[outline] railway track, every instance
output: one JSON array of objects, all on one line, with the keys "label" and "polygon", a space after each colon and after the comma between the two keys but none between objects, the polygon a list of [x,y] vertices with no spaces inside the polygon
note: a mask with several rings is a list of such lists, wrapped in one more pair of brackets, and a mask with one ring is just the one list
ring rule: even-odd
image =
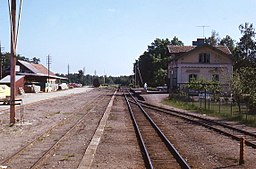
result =
[{"label": "railway track", "polygon": [[131,94],[129,95],[133,100],[134,104],[130,104],[131,101],[124,95],[135,127],[136,133],[138,137],[144,157],[145,164],[147,168],[180,168],[189,169],[190,167],[185,160],[179,153],[160,129],[151,118],[149,115],[136,100]]},{"label": "railway track", "polygon": [[245,144],[253,148],[256,148],[256,136],[255,132],[251,132],[241,129],[235,127],[228,124],[219,122],[215,120],[213,120],[196,115],[188,113],[177,111],[172,110],[164,108],[150,104],[143,102],[140,101],[141,104],[144,108],[153,110],[181,118],[192,123],[196,123],[197,124],[205,127],[224,135],[229,137],[235,140],[240,141],[241,137],[245,139]]},{"label": "railway track", "polygon": [[[107,105],[108,102],[112,93],[108,92],[109,93],[99,94],[96,98],[92,99],[85,105],[84,104],[84,109],[86,109],[86,112],[81,109],[81,113],[76,113],[63,120],[59,123],[52,127],[29,143],[25,145],[15,153],[5,159],[1,162],[1,166],[8,166],[8,168],[43,168],[41,167],[48,164],[44,162],[48,159],[53,157],[61,146],[68,144],[64,141],[68,138],[78,134],[81,129],[85,128],[85,124],[90,122],[87,120],[93,118],[89,116],[95,112],[95,107],[98,105]],[[103,114],[103,113],[98,115],[100,120]],[[83,146],[86,150],[86,146],[83,142]],[[77,141],[76,139],[72,142]],[[89,145],[89,140],[88,143]]]}]

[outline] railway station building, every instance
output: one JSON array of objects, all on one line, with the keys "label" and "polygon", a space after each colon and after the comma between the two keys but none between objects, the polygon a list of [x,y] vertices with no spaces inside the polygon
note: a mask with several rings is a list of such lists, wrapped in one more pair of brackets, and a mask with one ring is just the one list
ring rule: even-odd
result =
[{"label": "railway station building", "polygon": [[[67,78],[56,76],[56,75],[41,64],[37,64],[19,60],[17,60],[16,67],[16,90],[17,94],[22,92],[20,91],[24,89],[24,92],[41,92],[39,91],[47,92],[54,91],[58,90],[59,86],[62,82],[67,80]],[[5,84],[9,86],[10,86],[10,75],[9,75],[0,80],[0,84]]]},{"label": "railway station building", "polygon": [[176,90],[179,86],[179,84],[183,84],[188,83],[193,79],[204,79],[209,81],[213,80],[219,82],[219,84],[229,84],[233,74],[233,57],[228,47],[222,45],[212,46],[208,44],[204,43],[206,39],[197,39],[197,41],[193,41],[193,46],[183,46],[169,45],[168,50],[170,58],[168,65],[168,76],[170,84],[170,91]]}]

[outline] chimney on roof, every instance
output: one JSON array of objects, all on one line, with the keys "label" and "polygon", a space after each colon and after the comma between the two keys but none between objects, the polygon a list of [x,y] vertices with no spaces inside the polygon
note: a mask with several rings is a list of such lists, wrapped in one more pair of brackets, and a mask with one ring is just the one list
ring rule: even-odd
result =
[{"label": "chimney on roof", "polygon": [[205,43],[205,38],[197,38],[197,41],[192,41],[192,45],[195,46],[201,46],[205,44],[206,42]]}]

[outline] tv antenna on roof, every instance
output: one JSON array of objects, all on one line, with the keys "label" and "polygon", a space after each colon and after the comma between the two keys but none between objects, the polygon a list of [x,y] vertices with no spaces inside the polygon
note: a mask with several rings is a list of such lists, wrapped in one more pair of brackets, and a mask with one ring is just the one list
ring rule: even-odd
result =
[{"label": "tv antenna on roof", "polygon": [[205,27],[209,27],[211,26],[202,25],[200,26],[195,26],[198,27],[202,27],[203,31],[203,37],[205,37],[204,34],[204,29]]}]

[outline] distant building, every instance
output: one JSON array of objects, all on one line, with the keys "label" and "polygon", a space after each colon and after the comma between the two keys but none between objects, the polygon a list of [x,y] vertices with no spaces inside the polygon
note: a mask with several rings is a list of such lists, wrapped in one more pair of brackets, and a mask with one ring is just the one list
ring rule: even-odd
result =
[{"label": "distant building", "polygon": [[[62,80],[67,80],[67,78],[56,76],[56,75],[41,64],[36,64],[24,61],[18,60],[16,64],[17,65],[16,80],[16,91],[18,94],[19,88],[23,88],[24,89],[26,85],[35,85],[40,86],[41,91],[46,91],[47,87],[51,87],[54,91],[58,89],[58,84],[60,84]],[[9,85],[10,87],[10,76],[8,75],[0,81],[0,83]]]},{"label": "distant building", "polygon": [[208,80],[213,80],[217,81],[222,84],[226,84],[230,82],[233,72],[233,57],[230,51],[227,47],[222,45],[212,46],[204,43],[204,39],[197,39],[197,41],[193,41],[193,46],[181,46],[169,45],[168,50],[170,58],[170,62],[168,64],[168,77],[170,81],[170,90],[176,89],[179,84],[185,83],[189,83],[192,78],[197,79],[202,78]]}]

